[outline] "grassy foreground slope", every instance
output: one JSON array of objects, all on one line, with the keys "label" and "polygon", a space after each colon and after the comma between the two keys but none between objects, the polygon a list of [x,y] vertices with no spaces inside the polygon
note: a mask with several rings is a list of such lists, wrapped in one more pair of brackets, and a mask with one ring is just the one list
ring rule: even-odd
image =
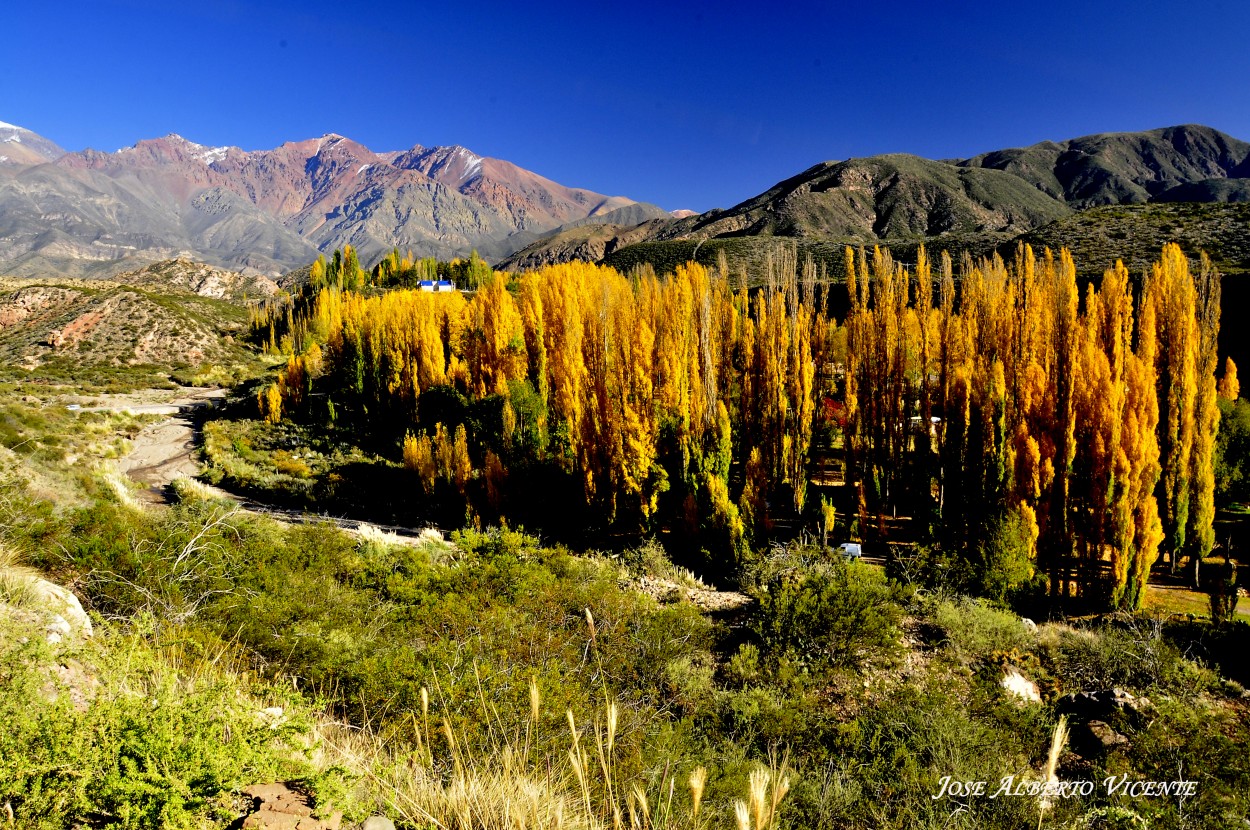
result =
[{"label": "grassy foreground slope", "polygon": [[[377,533],[354,537],[324,526],[287,527],[187,493],[185,503],[157,513],[137,510],[100,474],[46,446],[54,439],[32,423],[3,441],[0,516],[6,575],[23,574],[15,559],[75,589],[92,615],[95,637],[48,645],[36,632],[0,638],[0,711],[9,727],[0,739],[0,798],[19,827],[225,827],[245,812],[242,787],[277,779],[298,781],[324,810],[345,810],[350,822],[383,811],[404,827],[613,827],[617,809],[628,826],[845,828],[981,827],[1239,827],[1250,808],[1250,707],[1243,692],[1246,625],[1215,631],[1200,621],[1121,617],[1027,625],[1016,615],[799,547],[774,550],[752,575],[755,603],[732,617],[709,616],[686,599],[691,583],[653,542],[615,556],[571,552],[511,530],[464,531],[448,541],[410,545]],[[1058,759],[1059,778],[1099,782],[1092,796],[1059,800],[1043,813],[1036,797],[939,799],[943,775],[963,780],[1042,779],[1063,693],[1114,688],[1140,699],[1100,715],[1127,743],[1099,744],[1082,716],[1072,715],[1072,741]],[[105,413],[81,413],[72,455],[104,454],[131,421]],[[1111,776],[1198,782],[1193,798],[1139,798],[1105,792],[1100,782]],[[5,579],[0,604],[6,633],[31,624],[14,579]],[[1024,700],[1001,685],[1013,670],[1036,684],[1038,700]],[[58,481],[68,499],[32,488],[31,480]],[[5,403],[6,417],[18,420],[27,404]]]}]

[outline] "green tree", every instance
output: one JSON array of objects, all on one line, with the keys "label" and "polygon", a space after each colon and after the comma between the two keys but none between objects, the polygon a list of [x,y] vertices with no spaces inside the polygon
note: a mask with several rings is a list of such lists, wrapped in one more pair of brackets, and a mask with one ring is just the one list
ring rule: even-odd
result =
[{"label": "green tree", "polygon": [[1250,402],[1240,398],[1233,400],[1221,397],[1217,403],[1220,413],[1220,428],[1217,438],[1215,454],[1215,491],[1217,504],[1227,506],[1233,503],[1250,501]]}]

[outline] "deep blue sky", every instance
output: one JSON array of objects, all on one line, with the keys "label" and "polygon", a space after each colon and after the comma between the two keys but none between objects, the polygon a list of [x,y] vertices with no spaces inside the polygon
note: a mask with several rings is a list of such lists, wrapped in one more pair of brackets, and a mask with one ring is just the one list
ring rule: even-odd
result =
[{"label": "deep blue sky", "polygon": [[1201,122],[1250,141],[1250,3],[1244,2],[1001,2],[653,3],[398,2],[99,0],[63,3],[17,3],[6,9],[0,61],[0,120],[22,125],[71,149],[113,149],[174,131],[203,144],[259,149],[328,132],[342,133],[376,150],[454,143],[519,164],[563,183],[654,202],[668,209],[728,207],[822,160],[897,151],[942,158],[1092,133]]}]

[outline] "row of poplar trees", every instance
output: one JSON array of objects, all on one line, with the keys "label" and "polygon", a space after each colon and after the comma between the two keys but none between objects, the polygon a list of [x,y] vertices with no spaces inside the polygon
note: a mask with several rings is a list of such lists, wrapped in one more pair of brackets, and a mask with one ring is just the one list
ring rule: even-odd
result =
[{"label": "row of poplar trees", "polygon": [[[699,264],[684,265],[663,280],[648,272],[627,277],[611,268],[579,263],[548,267],[513,280],[499,274],[471,295],[397,290],[369,294],[325,284],[301,312],[299,304],[277,303],[258,313],[253,324],[264,338],[285,325],[295,352],[278,382],[261,393],[261,408],[270,421],[305,411],[316,383],[331,391],[339,419],[357,417],[363,425],[397,425],[404,430],[404,457],[428,491],[451,481],[484,517],[501,512],[500,495],[508,490],[508,441],[523,416],[511,399],[522,387],[538,397],[543,458],[576,480],[582,502],[613,528],[633,530],[675,525],[703,538],[711,550],[742,558],[771,524],[770,503],[802,510],[806,502],[808,453],[816,402],[815,369],[831,326],[825,313],[814,313],[814,279],[801,284],[792,258],[777,264],[773,288],[752,294]],[[421,418],[422,396],[448,386],[472,400],[504,399],[499,435],[468,434],[464,424],[431,424]],[[472,456],[472,474],[465,474],[465,455]]]},{"label": "row of poplar trees", "polygon": [[1215,372],[1219,309],[1219,277],[1204,256],[1196,274],[1178,246],[1168,245],[1134,294],[1134,282],[1119,262],[1081,296],[1074,264],[1068,252],[1038,256],[1024,247],[1010,264],[1000,259],[965,264],[957,281],[947,255],[934,268],[922,248],[913,274],[878,250],[872,258],[846,252],[849,295],[847,393],[849,459],[881,506],[918,510],[930,498],[940,506],[941,530],[951,548],[970,550],[1005,524],[1015,528],[1048,580],[1052,595],[1095,597],[1114,607],[1138,608],[1151,567],[1163,550],[1173,570],[1184,556],[1197,563],[1213,549],[1214,443],[1218,419]]},{"label": "row of poplar trees", "polygon": [[[272,420],[307,410],[309,393],[319,384],[359,426],[389,424],[426,492],[450,486],[486,516],[504,514],[516,453],[508,451],[520,419],[537,419],[545,439],[530,450],[574,480],[583,503],[615,527],[641,529],[663,525],[700,535],[709,548],[739,559],[764,542],[776,515],[802,513],[807,500],[818,401],[844,405],[847,480],[860,487],[860,509],[931,516],[948,550],[980,550],[984,539],[1010,525],[1024,544],[1026,565],[1045,574],[1055,597],[1080,595],[1117,607],[1138,607],[1151,566],[1162,548],[1174,568],[1183,556],[1198,561],[1212,546],[1215,353],[1219,300],[1217,276],[1205,258],[1195,274],[1178,247],[1168,246],[1138,289],[1120,264],[1082,294],[1068,252],[961,263],[958,279],[949,256],[931,264],[922,248],[913,271],[881,252],[845,252],[850,311],[841,327],[832,318],[811,261],[799,268],[791,253],[770,258],[761,288],[732,287],[725,271],[690,263],[664,278],[581,263],[551,266],[513,278],[497,273],[474,293],[361,292],[330,263],[303,305],[270,305],[253,322],[261,333],[286,326],[294,352],[277,383],[261,393],[261,411]],[[448,386],[472,401],[501,400],[498,434],[472,434],[464,424],[432,424],[419,418],[422,396]],[[537,410],[512,406],[522,391],[542,401]]]}]

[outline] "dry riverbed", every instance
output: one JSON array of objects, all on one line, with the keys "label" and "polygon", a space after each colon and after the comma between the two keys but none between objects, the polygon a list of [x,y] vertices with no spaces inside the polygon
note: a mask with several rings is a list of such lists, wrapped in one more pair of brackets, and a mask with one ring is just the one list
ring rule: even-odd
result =
[{"label": "dry riverbed", "polygon": [[63,405],[83,411],[107,411],[172,416],[167,419],[146,427],[133,439],[130,452],[118,462],[120,472],[145,486],[144,499],[158,504],[166,501],[167,486],[178,478],[193,478],[200,473],[200,465],[195,456],[195,430],[192,413],[198,407],[209,406],[226,395],[223,389],[182,387],[174,390],[147,390],[117,395],[71,396],[63,399]]}]

